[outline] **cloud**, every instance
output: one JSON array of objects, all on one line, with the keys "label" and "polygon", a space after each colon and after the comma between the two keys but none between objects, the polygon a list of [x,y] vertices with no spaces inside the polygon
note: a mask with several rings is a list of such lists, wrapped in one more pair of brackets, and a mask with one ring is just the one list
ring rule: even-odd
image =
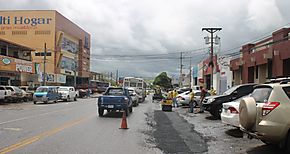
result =
[{"label": "cloud", "polygon": [[[92,41],[91,54],[91,70],[99,72],[114,72],[118,69],[121,75],[126,76],[154,76],[164,71],[174,75],[179,73],[180,57],[180,52],[197,49],[206,47],[203,38],[209,34],[201,31],[201,27],[222,27],[222,31],[215,33],[221,37],[221,54],[225,53],[225,50],[237,47],[266,33],[268,34],[272,31],[282,26],[290,21],[290,15],[288,12],[288,6],[290,6],[290,1],[280,0],[269,0],[265,1],[261,0],[219,0],[218,3],[214,0],[139,0],[85,0],[81,1],[77,0],[44,0],[40,1],[36,0],[12,0],[8,2],[0,2],[0,9],[51,9],[56,10],[91,34]],[[160,57],[165,57],[169,60],[159,60],[149,58],[136,60],[135,56],[130,60],[106,60],[103,55],[133,55],[164,54],[171,53],[168,55],[160,55]],[[190,54],[184,53],[183,64],[187,71],[190,64],[189,59],[184,57],[192,57],[192,64],[196,64],[203,58],[207,58],[206,51],[195,51]],[[236,50],[226,51],[233,52]]]}]

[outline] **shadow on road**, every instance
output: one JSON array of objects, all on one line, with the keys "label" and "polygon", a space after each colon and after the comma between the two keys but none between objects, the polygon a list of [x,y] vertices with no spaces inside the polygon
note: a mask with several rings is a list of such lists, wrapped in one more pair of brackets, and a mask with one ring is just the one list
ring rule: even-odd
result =
[{"label": "shadow on road", "polygon": [[234,129],[232,129],[225,131],[226,134],[236,138],[243,138],[243,132],[238,128]]},{"label": "shadow on road", "polygon": [[205,119],[210,120],[219,120],[219,119],[213,116],[208,116],[206,117],[205,118]]},{"label": "shadow on road", "polygon": [[284,149],[280,149],[276,146],[272,145],[263,145],[261,146],[260,146],[247,150],[247,154],[286,154],[288,153],[282,150]]}]

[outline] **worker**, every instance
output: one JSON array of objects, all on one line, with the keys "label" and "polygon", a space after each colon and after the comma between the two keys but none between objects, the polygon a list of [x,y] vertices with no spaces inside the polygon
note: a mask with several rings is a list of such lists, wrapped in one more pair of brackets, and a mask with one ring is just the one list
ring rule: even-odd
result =
[{"label": "worker", "polygon": [[177,92],[175,89],[173,92],[173,104],[174,106],[172,107],[178,107],[177,98],[178,93]]},{"label": "worker", "polygon": [[190,89],[189,100],[189,108],[190,106],[189,111],[191,113],[193,113],[194,109],[194,97],[195,95],[193,91],[191,90],[193,89]]},{"label": "worker", "polygon": [[216,91],[212,86],[211,89],[210,88],[209,92],[211,95],[216,95]]}]

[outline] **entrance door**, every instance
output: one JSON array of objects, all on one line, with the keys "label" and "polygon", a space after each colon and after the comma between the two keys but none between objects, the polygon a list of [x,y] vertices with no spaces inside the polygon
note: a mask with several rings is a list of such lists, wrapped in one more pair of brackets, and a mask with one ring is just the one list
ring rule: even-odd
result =
[{"label": "entrance door", "polygon": [[254,67],[249,67],[248,70],[248,83],[254,83],[254,74],[255,73],[254,69],[255,71]]},{"label": "entrance door", "polygon": [[290,58],[288,59],[283,60],[283,76],[290,76],[290,68],[289,70],[290,62]]}]

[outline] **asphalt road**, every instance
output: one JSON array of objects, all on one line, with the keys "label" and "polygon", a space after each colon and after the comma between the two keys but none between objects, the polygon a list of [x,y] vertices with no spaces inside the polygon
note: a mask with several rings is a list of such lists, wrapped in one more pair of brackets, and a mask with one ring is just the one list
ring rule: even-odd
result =
[{"label": "asphalt road", "polygon": [[5,153],[18,153],[41,154],[45,153],[49,154],[64,153],[70,154],[77,153],[104,153],[108,154],[113,153],[123,154],[134,153],[162,153],[156,148],[152,147],[147,141],[148,136],[146,133],[149,128],[146,119],[148,113],[154,110],[152,104],[146,101],[133,109],[133,113],[128,116],[127,119],[129,129],[126,130],[120,129],[122,113],[111,113],[107,114],[103,117],[98,117],[96,107],[96,98],[91,98],[89,99],[80,99],[76,102],[61,102],[54,104],[39,104],[35,105],[31,103],[25,103],[2,105],[0,107],[0,154]]},{"label": "asphalt road", "polygon": [[0,154],[7,153],[14,153],[21,154],[25,153],[34,154],[84,154],[99,154],[134,154],[138,153],[147,154],[159,154],[163,153],[174,154],[200,153],[219,154],[238,153],[261,154],[284,153],[283,151],[274,146],[267,146],[260,141],[255,139],[250,140],[243,137],[242,133],[233,127],[222,124],[220,120],[211,120],[209,113],[198,114],[188,113],[188,108],[174,108],[172,112],[161,112],[159,103],[152,103],[149,95],[146,101],[133,109],[133,113],[128,116],[127,119],[129,129],[126,130],[120,129],[122,113],[105,113],[104,117],[99,117],[96,108],[96,98],[80,99],[76,102],[61,102],[54,104],[39,104],[35,105],[32,103],[4,104],[0,105]]}]

